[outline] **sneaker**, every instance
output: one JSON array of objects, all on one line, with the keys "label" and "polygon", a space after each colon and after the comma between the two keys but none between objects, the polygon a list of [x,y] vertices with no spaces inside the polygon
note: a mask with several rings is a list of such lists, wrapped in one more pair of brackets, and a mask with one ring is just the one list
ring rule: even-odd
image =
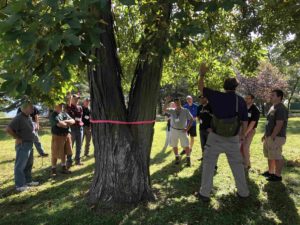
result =
[{"label": "sneaker", "polygon": [[64,174],[71,174],[71,171],[68,170],[66,166],[62,166],[62,168],[61,173]]},{"label": "sneaker", "polygon": [[191,161],[190,157],[187,157],[186,160],[186,165],[187,167],[191,167]]},{"label": "sneaker", "polygon": [[181,150],[183,151],[179,154],[182,156],[182,155],[186,154],[185,150]]},{"label": "sneaker", "polygon": [[261,174],[263,176],[268,178],[269,177],[273,175],[274,174],[269,173],[269,171],[265,171],[265,172]]},{"label": "sneaker", "polygon": [[39,156],[43,158],[50,156],[49,155],[48,153],[44,153]]},{"label": "sneaker", "polygon": [[199,158],[198,157],[198,161],[203,161],[203,157]]},{"label": "sneaker", "polygon": [[280,176],[278,176],[274,174],[273,174],[266,179],[269,181],[278,182],[282,181],[282,177]]},{"label": "sneaker", "polygon": [[194,194],[195,196],[196,197],[200,200],[206,203],[209,202],[210,202],[210,198],[202,195],[198,192],[197,192]]},{"label": "sneaker", "polygon": [[181,157],[177,156],[175,158],[175,163],[177,166],[180,162],[180,158]]},{"label": "sneaker", "polygon": [[79,161],[77,161],[76,160],[75,165],[80,166],[85,165]]},{"label": "sneaker", "polygon": [[33,181],[29,183],[26,184],[30,187],[38,186],[39,184],[39,182],[35,182]]},{"label": "sneaker", "polygon": [[16,191],[21,192],[27,191],[28,189],[28,187],[26,186],[22,186],[24,187],[18,187],[17,186]]},{"label": "sneaker", "polygon": [[51,176],[57,176],[57,172],[56,168],[51,168]]}]

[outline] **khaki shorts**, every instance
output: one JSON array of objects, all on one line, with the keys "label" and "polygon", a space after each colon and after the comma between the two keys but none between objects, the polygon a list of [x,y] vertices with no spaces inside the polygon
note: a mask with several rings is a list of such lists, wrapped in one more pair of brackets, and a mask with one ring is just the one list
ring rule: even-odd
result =
[{"label": "khaki shorts", "polygon": [[171,128],[170,139],[170,146],[174,148],[174,147],[178,147],[178,141],[180,140],[181,147],[184,148],[189,147],[189,142],[187,133],[182,130],[178,130]]},{"label": "khaki shorts", "polygon": [[51,148],[52,158],[61,159],[67,155],[72,155],[72,141],[71,134],[66,135],[68,136],[64,136],[52,135],[52,141]]},{"label": "khaki shorts", "polygon": [[266,137],[265,141],[264,142],[263,148],[264,152],[264,156],[269,159],[274,160],[278,160],[283,159],[282,153],[283,145],[285,144],[286,140],[286,138],[284,137],[276,137],[274,141],[271,137]]}]

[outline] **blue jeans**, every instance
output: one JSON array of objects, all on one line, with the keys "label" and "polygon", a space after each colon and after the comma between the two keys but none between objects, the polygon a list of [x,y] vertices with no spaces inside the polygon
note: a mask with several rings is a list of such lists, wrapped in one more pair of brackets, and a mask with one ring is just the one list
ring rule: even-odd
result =
[{"label": "blue jeans", "polygon": [[[78,162],[80,161],[80,157],[82,145],[83,137],[83,127],[80,127],[76,126],[71,128],[72,144],[72,148],[74,148],[74,144],[76,143],[76,150],[75,157],[75,161]],[[70,163],[72,163],[72,156],[68,156],[67,162]]]},{"label": "blue jeans", "polygon": [[15,179],[15,186],[18,187],[22,187],[31,182],[32,180],[31,171],[32,173],[33,159],[33,142],[24,142],[21,144],[16,145],[16,158],[14,171]]},{"label": "blue jeans", "polygon": [[41,156],[45,154],[45,152],[43,148],[39,139],[38,133],[36,130],[35,134],[34,145],[38,152]]}]

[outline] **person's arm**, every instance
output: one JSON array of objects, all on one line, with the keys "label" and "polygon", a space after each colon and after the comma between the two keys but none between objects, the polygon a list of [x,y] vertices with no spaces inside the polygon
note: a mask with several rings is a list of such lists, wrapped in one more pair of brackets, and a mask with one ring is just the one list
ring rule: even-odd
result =
[{"label": "person's arm", "polygon": [[40,129],[39,120],[39,116],[37,113],[35,116],[36,126],[36,130],[39,130]]},{"label": "person's arm", "polygon": [[57,121],[59,122],[55,125],[58,127],[64,128],[68,128],[68,124],[64,121]]},{"label": "person's arm", "polygon": [[276,124],[271,135],[271,138],[274,140],[281,130],[283,128],[284,122],[283,120],[276,120]]},{"label": "person's arm", "polygon": [[8,126],[7,126],[5,130],[7,133],[15,139],[16,139],[16,144],[21,144],[22,142],[21,138],[17,136],[17,135],[13,130],[13,129]]},{"label": "person's arm", "polygon": [[73,119],[69,119],[64,121],[68,126],[74,125],[72,124],[75,124],[75,120]]},{"label": "person's arm", "polygon": [[198,88],[201,93],[202,94],[203,94],[203,90],[205,86],[204,81],[205,74],[207,73],[208,69],[207,65],[205,63],[201,63],[199,73]]},{"label": "person's arm", "polygon": [[246,136],[254,129],[256,122],[257,121],[251,121],[249,125],[248,125],[246,130],[245,135]]},{"label": "person's arm", "polygon": [[189,118],[187,118],[189,122],[186,128],[185,130],[184,128],[184,132],[185,132],[189,131],[192,126],[193,122],[194,122],[194,118],[193,117],[189,111],[187,111],[187,117]]}]

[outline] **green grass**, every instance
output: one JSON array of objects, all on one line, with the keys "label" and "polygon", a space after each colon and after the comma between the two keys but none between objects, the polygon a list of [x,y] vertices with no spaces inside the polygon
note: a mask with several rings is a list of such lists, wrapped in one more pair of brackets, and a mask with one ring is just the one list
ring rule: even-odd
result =
[{"label": "green grass", "polygon": [[[283,175],[284,179],[282,183],[269,183],[259,174],[266,169],[266,161],[262,153],[262,146],[260,140],[265,120],[261,121],[252,146],[252,170],[249,175],[249,184],[251,192],[250,200],[242,201],[235,197],[235,185],[225,156],[221,155],[218,162],[219,170],[214,179],[214,187],[211,203],[207,204],[198,201],[192,194],[199,189],[201,176],[199,168],[201,163],[195,159],[202,155],[200,154],[198,137],[192,154],[193,164],[191,168],[173,165],[174,156],[170,148],[163,152],[162,147],[165,137],[165,123],[156,123],[155,134],[151,157],[152,161],[151,166],[152,182],[154,191],[157,197],[156,201],[116,210],[104,211],[91,209],[87,206],[85,198],[93,175],[93,157],[83,161],[86,164],[82,167],[74,167],[72,176],[61,176],[54,180],[49,177],[50,158],[44,159],[38,158],[35,150],[35,160],[33,172],[35,178],[43,183],[29,192],[19,194],[14,191],[13,184],[13,170],[15,154],[13,140],[7,137],[4,132],[0,130],[0,224],[11,224],[15,225],[28,224],[57,224],[61,225],[76,224],[154,224],[226,224],[230,225],[239,224],[286,224],[295,225],[300,224],[299,214],[300,210],[300,159],[299,154],[300,138],[299,134],[300,128],[300,118],[292,118],[289,123],[289,130],[287,143],[284,148],[284,156],[288,160]],[[50,152],[50,132],[46,129],[42,132],[41,140],[47,152]]]}]

